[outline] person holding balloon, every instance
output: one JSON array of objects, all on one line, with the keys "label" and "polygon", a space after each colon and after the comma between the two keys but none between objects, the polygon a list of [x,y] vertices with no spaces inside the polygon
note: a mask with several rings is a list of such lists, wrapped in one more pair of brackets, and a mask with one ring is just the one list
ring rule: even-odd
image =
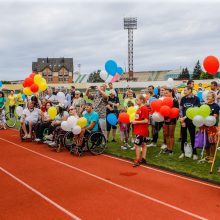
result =
[{"label": "person holding balloon", "polygon": [[147,138],[149,134],[148,128],[148,124],[149,114],[148,109],[146,106],[146,100],[144,96],[140,95],[139,95],[136,100],[136,104],[138,105],[138,108],[135,115],[135,120],[131,122],[134,126],[134,128],[133,132],[136,136],[136,138],[134,144],[135,149],[136,153],[136,159],[134,160],[133,167],[136,167],[143,163],[146,163],[147,145],[146,147]]},{"label": "person holding balloon", "polygon": [[[35,108],[34,103],[30,101],[29,101],[27,105],[27,109],[26,107],[23,112],[20,120],[21,122],[21,126],[24,132],[24,136],[23,139],[29,139],[31,138],[32,130],[33,126],[36,125],[40,117],[40,110],[37,108]],[[27,128],[28,126],[28,130],[27,132]]]},{"label": "person holding balloon", "polygon": [[187,128],[189,131],[191,141],[191,145],[193,150],[193,160],[197,160],[198,158],[196,150],[196,148],[194,148],[195,140],[195,130],[196,130],[195,126],[192,122],[192,120],[187,117],[186,114],[187,109],[191,107],[199,107],[200,105],[200,101],[198,97],[193,94],[193,88],[189,86],[186,86],[184,89],[184,97],[182,97],[180,104],[180,113],[181,133],[181,150],[182,152],[180,156],[178,157],[181,159],[185,157],[184,146],[184,145],[187,141]]},{"label": "person holding balloon", "polygon": [[6,124],[5,113],[6,101],[6,97],[5,99],[4,94],[1,90],[0,93],[0,119],[1,117],[0,122],[0,124],[3,128],[4,129],[6,130]]},{"label": "person holding balloon", "polygon": [[215,117],[216,118],[216,122],[215,125],[211,126],[209,126],[205,129],[207,130],[209,146],[206,147],[206,161],[207,159],[209,163],[212,163],[213,161],[214,155],[215,153],[218,136],[217,132],[217,128],[219,120],[219,113],[220,109],[219,105],[215,102],[216,98],[216,94],[213,92],[209,92],[207,95],[206,99],[207,101],[207,105],[210,107],[211,111],[210,115]]},{"label": "person holding balloon", "polygon": [[167,147],[164,152],[170,155],[173,153],[174,141],[175,141],[174,136],[176,125],[177,119],[179,116],[179,103],[177,99],[175,98],[173,89],[167,88],[166,88],[164,93],[165,97],[169,97],[172,102],[170,105],[172,108],[169,116],[165,117],[164,118],[164,125],[163,125],[165,141]]}]

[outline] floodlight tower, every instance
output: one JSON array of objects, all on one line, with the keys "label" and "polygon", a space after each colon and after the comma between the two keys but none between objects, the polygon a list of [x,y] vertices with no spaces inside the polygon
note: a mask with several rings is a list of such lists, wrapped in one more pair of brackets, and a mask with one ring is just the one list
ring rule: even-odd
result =
[{"label": "floodlight tower", "polygon": [[129,80],[132,80],[133,78],[133,29],[137,29],[137,18],[135,17],[125,17],[124,20],[124,29],[128,30],[128,70]]}]

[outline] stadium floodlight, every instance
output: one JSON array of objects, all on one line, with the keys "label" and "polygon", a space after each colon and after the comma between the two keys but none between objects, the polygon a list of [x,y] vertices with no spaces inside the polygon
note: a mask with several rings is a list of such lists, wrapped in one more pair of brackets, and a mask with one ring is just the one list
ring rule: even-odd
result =
[{"label": "stadium floodlight", "polygon": [[129,80],[132,80],[133,78],[133,30],[136,29],[137,29],[137,18],[135,17],[125,17],[124,20],[124,29],[128,30],[128,68]]}]

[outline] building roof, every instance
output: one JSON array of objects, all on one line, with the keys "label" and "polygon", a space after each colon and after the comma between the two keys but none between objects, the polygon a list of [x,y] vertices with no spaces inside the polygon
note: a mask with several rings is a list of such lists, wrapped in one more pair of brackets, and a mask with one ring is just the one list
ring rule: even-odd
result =
[{"label": "building roof", "polygon": [[69,71],[69,72],[73,72],[73,58],[39,58],[38,57],[37,62],[32,62],[32,69],[33,71],[42,72],[46,67],[50,69],[54,72],[57,72],[63,67]]}]

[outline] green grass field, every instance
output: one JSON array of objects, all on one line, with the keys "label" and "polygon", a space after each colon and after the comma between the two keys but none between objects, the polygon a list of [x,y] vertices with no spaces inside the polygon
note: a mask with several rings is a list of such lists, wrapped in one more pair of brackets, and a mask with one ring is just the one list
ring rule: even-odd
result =
[{"label": "green grass field", "polygon": [[[180,132],[180,123],[178,123],[175,132],[175,141],[174,154],[171,156],[164,154],[159,154],[161,143],[162,145],[163,136],[162,129],[160,132],[158,143],[158,147],[148,148],[147,156],[147,160],[148,164],[161,167],[162,168],[167,169],[178,172],[188,175],[220,183],[220,176],[217,172],[217,167],[220,166],[220,152],[218,152],[215,165],[213,174],[209,174],[209,172],[211,165],[207,163],[198,163],[198,161],[194,161],[188,158],[180,159],[178,158],[181,153],[180,148],[180,144],[178,140]],[[117,130],[117,142],[112,144],[110,135],[110,142],[108,143],[106,153],[113,154],[113,155],[133,160],[135,157],[135,152],[131,150],[121,150],[120,145],[121,147],[120,141],[119,130]],[[20,127],[19,120],[16,125],[16,129]],[[200,158],[201,151],[202,150],[198,150],[198,155]]]}]

